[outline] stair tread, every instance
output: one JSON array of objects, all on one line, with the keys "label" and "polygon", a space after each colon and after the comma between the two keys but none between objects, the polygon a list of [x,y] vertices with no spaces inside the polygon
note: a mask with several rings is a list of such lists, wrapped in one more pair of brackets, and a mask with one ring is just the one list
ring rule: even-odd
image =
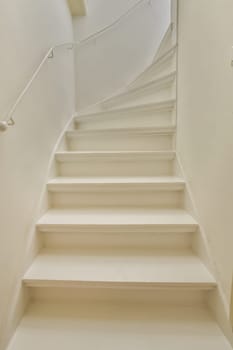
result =
[{"label": "stair tread", "polygon": [[64,285],[81,284],[85,282],[92,285],[97,283],[104,284],[112,283],[123,284],[151,284],[154,286],[175,286],[201,288],[213,288],[216,284],[215,280],[197,256],[194,255],[191,250],[187,249],[175,250],[169,250],[141,249],[137,250],[125,249],[83,249],[52,249],[47,248],[42,250],[34,261],[24,277],[24,282],[29,286],[38,285],[55,286],[64,282]]},{"label": "stair tread", "polygon": [[97,347],[105,350],[110,349],[114,350],[118,349],[127,350],[131,349],[140,350],[146,347],[147,350],[157,349],[172,350],[194,350],[198,349],[213,350],[232,350],[230,346],[216,322],[204,306],[187,307],[183,306],[176,307],[152,305],[143,305],[139,303],[128,304],[124,303],[93,303],[87,302],[74,304],[70,303],[59,303],[35,302],[28,308],[9,346],[7,350],[38,350],[42,349],[47,350],[53,349],[62,350],[66,349],[73,350],[79,349],[92,350]]},{"label": "stair tread", "polygon": [[141,209],[114,209],[104,208],[103,210],[99,209],[89,209],[67,210],[63,209],[59,210],[49,210],[38,222],[38,227],[45,225],[141,225],[191,225],[195,227],[197,226],[197,222],[193,218],[193,217],[183,210],[155,210],[146,208],[145,210]]}]

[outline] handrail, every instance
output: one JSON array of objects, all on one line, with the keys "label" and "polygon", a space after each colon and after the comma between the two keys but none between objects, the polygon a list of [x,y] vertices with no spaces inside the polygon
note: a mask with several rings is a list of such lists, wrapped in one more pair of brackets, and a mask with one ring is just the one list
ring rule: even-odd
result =
[{"label": "handrail", "polygon": [[13,117],[12,117],[17,107],[20,103],[25,95],[40,72],[44,64],[47,60],[49,58],[53,58],[54,54],[54,50],[57,48],[68,45],[72,45],[72,46],[77,43],[72,43],[66,42],[68,43],[64,43],[56,45],[50,48],[35,71],[34,72],[31,78],[17,98],[15,102],[8,112],[6,117],[5,120],[0,121],[0,131],[5,131],[11,126],[15,125],[15,121],[14,121]]},{"label": "handrail", "polygon": [[93,39],[95,39],[117,25],[119,23],[132,12],[142,3],[147,2],[150,4],[152,0],[140,0],[128,10],[124,13],[112,23],[106,26],[102,29],[88,36],[84,39],[80,41],[74,42],[67,42],[55,45],[50,48],[33,74],[31,78],[17,98],[15,102],[7,114],[5,119],[0,121],[0,131],[5,131],[12,126],[16,124],[13,118],[13,115],[17,107],[18,106],[36,78],[47,60],[54,57],[54,50],[60,47],[65,46],[70,46],[67,48],[72,49],[76,46],[80,46]]},{"label": "handrail", "polygon": [[106,26],[102,29],[88,36],[84,39],[80,40],[79,43],[81,45],[87,42],[92,39],[95,39],[109,30],[109,29],[114,27],[119,23],[132,12],[140,5],[145,2],[148,2],[150,5],[152,2],[152,0],[139,0],[130,8],[118,18],[113,22],[109,25]]}]

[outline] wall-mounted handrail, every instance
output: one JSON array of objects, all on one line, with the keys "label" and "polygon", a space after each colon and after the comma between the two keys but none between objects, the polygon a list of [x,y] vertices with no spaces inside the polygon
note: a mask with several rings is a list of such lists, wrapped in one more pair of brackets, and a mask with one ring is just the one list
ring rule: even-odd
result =
[{"label": "wall-mounted handrail", "polygon": [[31,78],[22,91],[18,96],[15,102],[12,106],[7,114],[5,119],[0,121],[0,131],[6,131],[9,127],[14,125],[15,123],[14,118],[13,120],[13,115],[17,107],[20,103],[27,92],[38,75],[47,60],[48,59],[53,58],[55,49],[64,46],[73,45],[77,43],[70,43],[66,42],[68,43],[64,43],[56,45],[50,48],[35,71],[34,72]]},{"label": "wall-mounted handrail", "polygon": [[81,40],[80,40],[79,44],[81,45],[93,39],[95,39],[100,36],[106,32],[110,29],[114,27],[118,24],[126,17],[131,13],[139,6],[143,3],[152,3],[152,0],[140,0],[137,2],[130,8],[125,12],[122,15],[109,25],[106,26],[100,30],[92,34]]},{"label": "wall-mounted handrail", "polygon": [[29,81],[18,96],[15,102],[9,111],[4,119],[0,121],[0,131],[6,131],[7,129],[15,124],[13,117],[14,112],[30,88],[32,84],[40,72],[46,61],[54,57],[54,51],[58,48],[64,46],[68,46],[68,49],[72,49],[76,46],[79,46],[88,42],[101,36],[110,29],[114,27],[122,21],[126,17],[131,13],[141,4],[145,2],[151,3],[153,0],[140,0],[136,3],[112,23],[106,26],[102,29],[88,36],[84,39],[80,41],[76,42],[68,42],[56,45],[50,48],[33,74]]}]

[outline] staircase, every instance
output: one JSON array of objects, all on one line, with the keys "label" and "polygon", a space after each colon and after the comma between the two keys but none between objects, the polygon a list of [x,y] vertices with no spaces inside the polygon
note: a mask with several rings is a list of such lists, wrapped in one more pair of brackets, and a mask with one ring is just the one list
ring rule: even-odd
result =
[{"label": "staircase", "polygon": [[230,346],[208,309],[207,304],[209,295],[216,287],[216,281],[192,248],[194,239],[198,232],[198,224],[185,208],[184,201],[185,181],[176,172],[175,134],[176,130],[175,110],[176,100],[176,46],[172,45],[170,29],[162,42],[158,53],[150,67],[128,88],[105,101],[96,109],[75,117],[72,130],[65,132],[66,148],[56,153],[57,177],[48,182],[49,210],[38,222],[37,229],[43,247],[23,278],[23,283],[30,290],[31,302],[7,350],[72,349],[88,350],[99,348],[104,350],[115,349],[208,350],[231,350]]}]

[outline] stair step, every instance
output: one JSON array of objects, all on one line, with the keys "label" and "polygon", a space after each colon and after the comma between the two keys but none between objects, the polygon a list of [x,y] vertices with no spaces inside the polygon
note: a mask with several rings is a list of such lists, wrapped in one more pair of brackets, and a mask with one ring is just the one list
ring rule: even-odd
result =
[{"label": "stair step", "polygon": [[112,128],[138,128],[147,127],[151,128],[158,127],[169,127],[173,124],[172,120],[173,120],[172,116],[176,101],[174,100],[169,100],[162,103],[155,103],[143,105],[138,105],[134,107],[130,107],[114,109],[108,111],[94,112],[96,113],[78,115],[78,116],[74,118],[74,126],[79,130],[100,129],[102,130]]},{"label": "stair step", "polygon": [[73,350],[81,349],[90,350],[97,348],[104,350],[133,350],[140,350],[144,348],[148,350],[160,349],[169,350],[194,350],[199,349],[204,350],[232,350],[216,322],[204,306],[161,306],[151,303],[150,304],[117,302],[113,303],[91,301],[74,303],[46,302],[34,302],[27,310],[9,346],[8,350],[47,350],[55,349],[60,350],[68,349]]},{"label": "stair step", "polygon": [[78,250],[52,249],[43,249],[34,261],[29,269],[26,273],[23,280],[26,286],[33,287],[101,287],[112,288],[116,287],[129,288],[141,287],[150,288],[172,288],[211,289],[217,286],[214,279],[199,259],[190,250],[172,251],[141,249],[137,252],[127,249],[115,250],[117,249],[106,249],[96,250],[95,248],[86,250],[82,249]]},{"label": "stair step", "polygon": [[157,51],[155,56],[154,61],[155,61],[166,53],[172,47],[174,43],[173,42],[173,24],[171,23],[168,28],[166,33],[165,34]]},{"label": "stair step", "polygon": [[57,167],[58,171],[58,175],[65,176],[74,176],[72,177],[81,176],[87,177],[90,176],[165,176],[172,175],[173,171],[173,161],[175,158],[175,151],[112,151],[108,152],[104,151],[99,151],[97,152],[60,152],[56,154]]},{"label": "stair step", "polygon": [[146,83],[146,81],[150,81],[165,75],[172,73],[176,68],[176,61],[177,43],[170,48],[162,55],[159,57],[154,61],[152,63],[145,71],[140,74],[137,78],[130,86],[130,88],[138,86],[142,84]]},{"label": "stair step", "polygon": [[100,129],[95,130],[73,131],[67,131],[66,136],[68,148],[70,150],[96,150],[94,151],[103,150],[113,151],[120,150],[141,150],[139,151],[148,150],[171,150],[173,146],[173,136],[175,132],[175,127],[158,127],[156,128],[118,128],[100,130]]},{"label": "stair step", "polygon": [[171,97],[171,92],[170,94],[168,90],[168,94],[162,95],[159,94],[160,91],[165,89],[170,89],[176,77],[176,73],[175,71],[168,74],[155,79],[155,80],[144,83],[136,87],[129,88],[129,89],[112,97],[105,101],[101,104],[103,108],[112,108],[118,104],[126,103],[144,96],[148,97],[150,95],[156,93],[156,97],[154,96],[153,100],[157,99],[157,101],[161,100],[166,96]]},{"label": "stair step", "polygon": [[[142,118],[145,114],[149,112],[153,115],[157,112],[171,112],[175,106],[176,100],[170,99],[159,103],[141,104],[129,107],[124,107],[120,108],[112,109],[108,111],[102,111],[87,113],[80,114],[73,119],[79,128],[81,123],[90,121],[92,122],[102,120],[104,117],[104,120],[108,120],[112,118],[118,118],[122,116],[125,118],[130,114],[132,114],[134,118],[139,113]],[[123,127],[120,122],[119,127]]]},{"label": "stair step", "polygon": [[95,207],[142,207],[177,208],[183,206],[183,197],[184,183],[181,179],[159,178],[152,179],[148,181],[138,181],[134,178],[132,182],[130,182],[130,178],[126,181],[111,181],[110,177],[106,183],[102,181],[85,181],[84,179],[80,182],[79,178],[58,178],[48,182],[48,188],[50,196],[50,206],[54,208]]},{"label": "stair step", "polygon": [[154,232],[195,232],[198,226],[193,217],[183,210],[156,210],[146,208],[146,210],[133,208],[134,209],[117,209],[117,210],[106,208],[105,209],[67,210],[49,210],[38,222],[37,227],[39,231],[46,232],[65,232],[94,229],[99,230],[106,229],[104,230],[119,229],[126,230],[130,229],[141,230],[144,228],[152,228]]}]

